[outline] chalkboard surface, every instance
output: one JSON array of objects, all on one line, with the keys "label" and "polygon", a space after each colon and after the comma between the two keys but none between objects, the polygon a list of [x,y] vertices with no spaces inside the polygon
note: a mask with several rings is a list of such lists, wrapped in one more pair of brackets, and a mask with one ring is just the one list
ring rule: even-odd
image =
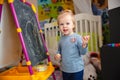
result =
[{"label": "chalkboard surface", "polygon": [[38,63],[46,58],[47,58],[46,51],[42,41],[42,39],[39,32],[37,21],[34,13],[30,6],[25,4],[19,0],[14,0],[14,3],[13,3],[16,13],[18,21],[22,30],[22,33],[23,37],[26,47],[29,57],[32,63],[32,66],[39,64]]}]

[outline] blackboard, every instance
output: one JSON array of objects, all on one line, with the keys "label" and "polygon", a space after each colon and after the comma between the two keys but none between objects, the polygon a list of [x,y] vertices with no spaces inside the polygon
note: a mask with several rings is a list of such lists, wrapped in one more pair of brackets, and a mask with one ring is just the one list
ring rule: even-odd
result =
[{"label": "blackboard", "polygon": [[120,74],[119,76],[120,70],[120,47],[115,47],[107,46],[103,46],[100,48],[101,60],[101,65],[102,69],[101,72],[101,77],[102,79],[100,80],[119,80]]},{"label": "blackboard", "polygon": [[41,34],[40,36],[38,25],[37,20],[35,16],[35,14],[32,9],[31,6],[28,5],[24,3],[19,0],[14,0],[13,4],[14,6],[18,21],[20,26],[22,30],[22,34],[25,44],[28,54],[32,64],[32,66],[39,64],[40,62],[46,58],[47,58],[46,52],[42,39]]},{"label": "blackboard", "polygon": [[110,42],[113,43],[119,43],[120,41],[120,37],[117,36],[120,36],[120,7],[118,7],[113,9],[112,9],[108,11],[109,18],[109,22],[110,36]]}]

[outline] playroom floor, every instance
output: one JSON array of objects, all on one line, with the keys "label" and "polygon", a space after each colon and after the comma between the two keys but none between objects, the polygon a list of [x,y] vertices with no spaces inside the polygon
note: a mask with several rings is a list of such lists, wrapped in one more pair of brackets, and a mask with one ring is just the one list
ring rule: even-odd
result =
[{"label": "playroom floor", "polygon": [[[56,70],[54,74],[55,74],[56,80],[64,80],[62,79],[62,75],[60,71],[60,70]],[[52,76],[49,76],[51,77],[47,80],[54,80]]]}]

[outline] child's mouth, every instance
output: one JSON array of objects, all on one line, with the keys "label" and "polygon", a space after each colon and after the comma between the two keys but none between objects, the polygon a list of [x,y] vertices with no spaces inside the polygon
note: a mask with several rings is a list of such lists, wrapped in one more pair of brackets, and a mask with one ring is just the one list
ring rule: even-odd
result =
[{"label": "child's mouth", "polygon": [[67,32],[69,30],[67,29],[63,29],[64,32]]}]

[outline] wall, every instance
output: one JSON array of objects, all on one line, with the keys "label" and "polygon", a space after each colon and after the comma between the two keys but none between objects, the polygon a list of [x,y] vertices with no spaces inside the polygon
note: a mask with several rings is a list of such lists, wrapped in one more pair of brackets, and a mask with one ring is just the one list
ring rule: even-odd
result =
[{"label": "wall", "polygon": [[109,0],[108,3],[108,9],[113,9],[117,7],[120,7],[120,0]]}]

